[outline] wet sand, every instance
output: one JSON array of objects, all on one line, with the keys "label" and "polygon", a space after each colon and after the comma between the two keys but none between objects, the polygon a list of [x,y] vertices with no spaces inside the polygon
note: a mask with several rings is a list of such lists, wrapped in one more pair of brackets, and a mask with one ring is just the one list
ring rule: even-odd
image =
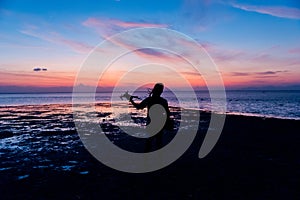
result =
[{"label": "wet sand", "polygon": [[[202,159],[198,159],[198,152],[208,127],[210,116],[210,112],[201,112],[201,118],[198,133],[192,145],[182,157],[167,167],[157,171],[143,174],[133,174],[116,171],[98,162],[84,147],[75,129],[70,105],[38,105],[36,106],[22,106],[0,107],[0,154],[1,158],[0,173],[0,199],[7,199],[127,199],[226,199],[295,199],[300,197],[299,187],[300,183],[300,120],[290,120],[231,115],[227,116],[222,134],[218,142],[210,154]],[[99,104],[97,112],[89,114],[97,116],[106,135],[117,144],[126,146],[137,152],[143,151],[144,143],[133,140],[124,134],[119,134],[118,130],[108,104]],[[172,114],[178,126],[180,118],[180,111],[176,108],[171,108]],[[136,123],[143,123],[143,113],[132,113]],[[164,137],[164,143],[170,141],[175,134],[171,133]]]}]

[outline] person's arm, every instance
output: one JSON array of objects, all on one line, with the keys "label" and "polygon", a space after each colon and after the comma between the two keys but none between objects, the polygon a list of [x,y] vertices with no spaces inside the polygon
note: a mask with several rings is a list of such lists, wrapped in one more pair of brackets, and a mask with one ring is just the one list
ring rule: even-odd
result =
[{"label": "person's arm", "polygon": [[136,109],[142,109],[146,107],[149,99],[149,97],[145,99],[140,103],[137,103],[133,101],[133,97],[131,96],[129,100]]},{"label": "person's arm", "polygon": [[168,104],[168,103],[166,100],[164,107],[167,113],[167,117],[169,120],[170,116],[170,112]]},{"label": "person's arm", "polygon": [[171,120],[169,106],[168,107],[168,102],[166,101],[164,105],[164,107],[166,111],[167,115],[167,119],[165,124],[164,127],[166,130],[173,130],[175,126],[174,124],[174,120],[172,118]]}]

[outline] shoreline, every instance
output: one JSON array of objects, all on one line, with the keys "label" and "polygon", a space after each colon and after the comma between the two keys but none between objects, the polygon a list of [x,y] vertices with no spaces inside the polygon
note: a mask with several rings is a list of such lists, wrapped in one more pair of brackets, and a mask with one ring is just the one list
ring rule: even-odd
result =
[{"label": "shoreline", "polygon": [[[228,116],[237,116],[254,117],[272,119],[292,120],[300,121],[300,116],[299,118],[291,117],[282,117],[278,116],[266,115],[254,113],[244,113],[225,111],[227,112],[223,113],[215,112],[215,114],[225,115]],[[37,106],[35,107],[44,106],[50,106],[61,105],[70,106],[70,107],[74,104],[70,103],[50,103],[48,104],[34,104],[14,105],[0,105],[0,109],[5,108],[24,107],[32,107]],[[211,113],[212,111],[206,109],[194,108],[185,108],[173,106],[169,106],[169,108],[179,108],[187,110],[192,110],[199,111],[202,113]],[[95,102],[96,105],[106,104],[110,104],[112,102],[108,101],[103,101],[101,102]],[[83,103],[79,104],[86,105],[90,103],[88,103]],[[124,103],[121,101],[117,103]]]}]

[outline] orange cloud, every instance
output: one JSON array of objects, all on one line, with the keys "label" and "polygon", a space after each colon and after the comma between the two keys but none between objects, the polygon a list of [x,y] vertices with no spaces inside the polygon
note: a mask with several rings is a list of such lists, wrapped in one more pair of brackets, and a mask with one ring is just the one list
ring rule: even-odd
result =
[{"label": "orange cloud", "polygon": [[67,73],[49,73],[45,74],[37,73],[31,72],[33,73],[23,72],[1,72],[0,75],[0,85],[8,85],[29,86],[36,86],[40,87],[51,86],[72,86],[74,81],[75,74]]}]

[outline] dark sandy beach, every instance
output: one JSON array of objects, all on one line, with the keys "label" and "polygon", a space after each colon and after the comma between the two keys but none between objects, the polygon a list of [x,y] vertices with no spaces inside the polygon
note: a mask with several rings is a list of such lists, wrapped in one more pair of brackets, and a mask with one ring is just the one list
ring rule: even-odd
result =
[{"label": "dark sandy beach", "polygon": [[[38,105],[34,106],[13,106],[0,108],[0,154],[1,158],[0,173],[0,199],[300,199],[300,186],[300,120],[294,120],[227,115],[224,128],[220,139],[212,151],[203,159],[198,158],[199,149],[207,130],[210,118],[210,112],[201,112],[200,128],[192,145],[179,159],[167,167],[157,171],[143,174],[133,174],[117,171],[102,164],[93,157],[84,147],[75,129],[72,116],[71,105]],[[101,105],[99,111],[95,114],[102,123],[103,130],[110,132],[114,129],[114,121],[110,116],[110,112],[105,109],[106,105]],[[110,138],[120,144],[130,145],[129,138],[121,134],[107,134]],[[178,109],[171,108],[175,121],[179,119]],[[132,146],[138,151],[143,147],[143,143]],[[164,138],[166,142],[172,139],[172,134]]]}]

